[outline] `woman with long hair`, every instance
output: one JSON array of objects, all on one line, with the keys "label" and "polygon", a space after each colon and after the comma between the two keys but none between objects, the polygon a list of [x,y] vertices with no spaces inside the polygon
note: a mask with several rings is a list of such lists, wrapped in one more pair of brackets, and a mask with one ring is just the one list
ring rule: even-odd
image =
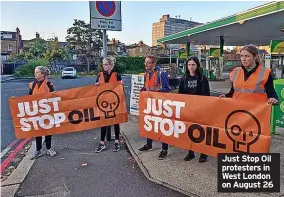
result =
[{"label": "woman with long hair", "polygon": [[[210,96],[210,89],[208,79],[202,73],[200,62],[198,58],[198,57],[193,56],[189,58],[188,58],[186,62],[186,70],[185,74],[181,79],[178,92],[180,94],[197,95],[206,96]],[[184,159],[185,161],[189,161],[196,157],[194,151],[190,150],[189,151],[185,158]],[[199,162],[206,162],[208,156],[204,154],[200,154]]]}]

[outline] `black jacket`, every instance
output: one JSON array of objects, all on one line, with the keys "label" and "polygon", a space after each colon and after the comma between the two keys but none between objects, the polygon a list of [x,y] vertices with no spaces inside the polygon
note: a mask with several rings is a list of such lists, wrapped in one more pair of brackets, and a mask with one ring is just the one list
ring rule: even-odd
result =
[{"label": "black jacket", "polygon": [[210,96],[210,89],[208,79],[203,74],[192,76],[189,75],[189,74],[182,76],[181,81],[179,87],[178,93],[180,94],[199,95]]},{"label": "black jacket", "polygon": [[[265,91],[267,95],[268,98],[274,98],[278,100],[278,97],[276,92],[275,91],[273,83],[273,78],[271,72],[268,77],[268,79],[264,86],[265,87]],[[247,71],[245,67],[243,66],[240,67],[243,69],[244,73],[244,80],[246,81],[252,74],[253,73],[255,72],[258,67],[259,66],[257,66],[250,71]],[[227,97],[232,98],[233,94],[234,94],[234,90],[233,83],[232,83],[230,92],[225,95]]]}]

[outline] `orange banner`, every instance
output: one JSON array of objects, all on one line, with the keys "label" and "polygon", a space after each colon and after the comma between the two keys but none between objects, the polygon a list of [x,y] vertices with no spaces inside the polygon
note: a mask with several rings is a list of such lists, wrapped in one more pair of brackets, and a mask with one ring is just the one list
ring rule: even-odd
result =
[{"label": "orange banner", "polygon": [[35,95],[11,98],[9,100],[10,109],[14,124],[15,133],[17,138],[24,138],[57,134],[80,131],[104,126],[116,124],[128,121],[127,111],[125,98],[122,85],[118,81],[118,83],[109,84],[109,83],[98,86],[92,85],[44,94]]},{"label": "orange banner", "polygon": [[147,137],[159,141],[184,149],[189,150],[189,149],[212,156],[216,157],[218,153],[232,153],[236,152],[257,153],[268,153],[270,149],[270,118],[271,106],[267,104],[256,104],[250,101],[239,101],[228,98],[224,98],[201,96],[174,94],[168,93],[146,92],[140,93],[139,112],[140,136]]}]

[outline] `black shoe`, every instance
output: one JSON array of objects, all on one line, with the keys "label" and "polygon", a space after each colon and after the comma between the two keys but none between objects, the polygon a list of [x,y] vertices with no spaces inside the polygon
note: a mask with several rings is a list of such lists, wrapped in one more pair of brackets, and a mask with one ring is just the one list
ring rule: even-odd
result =
[{"label": "black shoe", "polygon": [[200,163],[207,162],[207,160],[208,156],[203,154],[201,154],[199,160]]},{"label": "black shoe", "polygon": [[113,152],[117,152],[120,151],[120,147],[119,143],[115,143],[114,146]]},{"label": "black shoe", "polygon": [[184,160],[186,161],[190,161],[195,158],[195,154],[193,153],[194,154],[190,153],[189,153],[185,156]]},{"label": "black shoe", "polygon": [[167,153],[167,150],[162,150],[159,154],[158,159],[161,160],[165,159],[167,155],[168,151]]},{"label": "black shoe", "polygon": [[100,143],[97,148],[95,152],[98,153],[99,153],[105,149],[106,148],[105,145]]},{"label": "black shoe", "polygon": [[142,147],[137,150],[141,151],[148,151],[152,150],[152,147],[149,147],[147,144]]}]

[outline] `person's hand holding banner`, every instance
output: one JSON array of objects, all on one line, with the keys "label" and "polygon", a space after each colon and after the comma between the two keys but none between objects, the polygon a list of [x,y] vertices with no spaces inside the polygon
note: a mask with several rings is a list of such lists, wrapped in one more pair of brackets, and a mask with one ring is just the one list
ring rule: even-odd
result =
[{"label": "person's hand holding banner", "polygon": [[24,138],[57,134],[61,133],[74,132],[116,124],[129,121],[128,120],[125,98],[122,85],[119,83],[108,84],[101,84],[100,86],[92,85],[44,94],[35,95],[10,98],[9,100],[10,110],[13,118],[15,133],[17,138]]},{"label": "person's hand holding banner", "polygon": [[270,116],[271,106],[265,103],[256,103],[244,100],[240,101],[232,99],[222,99],[215,97],[171,94],[167,93],[162,94],[154,92],[140,92],[139,113],[140,135],[152,139],[170,144],[180,148],[196,151],[202,153],[216,157],[218,153],[232,153],[236,152],[255,153],[268,153],[270,146]]}]

